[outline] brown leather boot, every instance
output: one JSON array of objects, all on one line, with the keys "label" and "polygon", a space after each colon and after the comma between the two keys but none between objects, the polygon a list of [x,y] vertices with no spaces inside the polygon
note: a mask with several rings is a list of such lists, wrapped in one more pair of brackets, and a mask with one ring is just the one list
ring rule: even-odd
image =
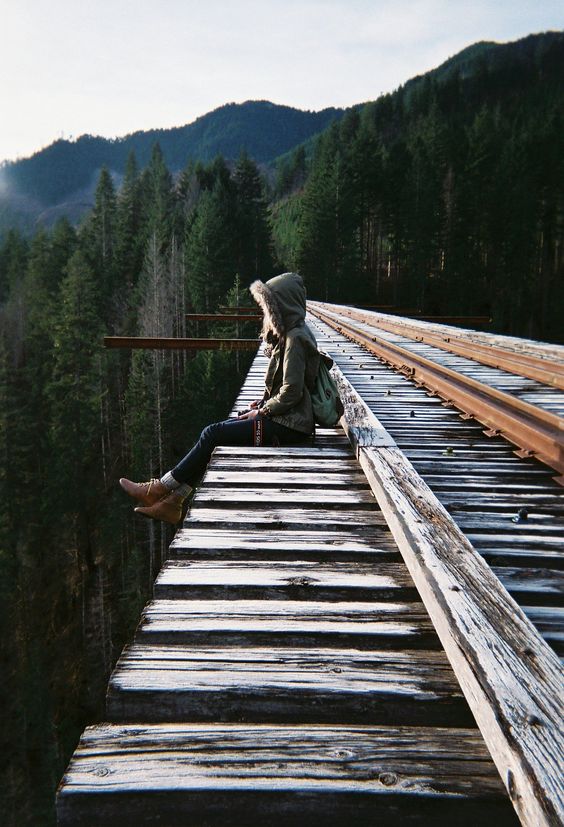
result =
[{"label": "brown leather boot", "polygon": [[136,512],[153,519],[175,524],[181,521],[183,513],[183,506],[185,497],[172,491],[168,495],[152,505],[148,507],[138,507],[134,509]]},{"label": "brown leather boot", "polygon": [[170,490],[158,479],[153,479],[147,482],[136,483],[122,477],[119,481],[120,485],[127,494],[141,502],[145,506],[150,506],[167,495]]}]

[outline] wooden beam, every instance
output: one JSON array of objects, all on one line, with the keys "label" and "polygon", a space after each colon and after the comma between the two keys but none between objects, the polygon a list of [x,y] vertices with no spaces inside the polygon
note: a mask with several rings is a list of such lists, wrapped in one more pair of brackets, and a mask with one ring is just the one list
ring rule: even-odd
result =
[{"label": "wooden beam", "polygon": [[252,321],[261,322],[263,318],[261,314],[243,314],[239,315],[226,313],[220,314],[188,313],[185,318],[190,321],[205,321],[228,322],[247,322]]},{"label": "wooden beam", "polygon": [[103,339],[104,346],[108,348],[153,349],[198,350],[257,350],[260,343],[258,339],[185,338],[137,337],[126,337],[108,336]]},{"label": "wooden beam", "polygon": [[256,304],[255,306],[238,306],[234,307],[226,306],[219,306],[218,310],[222,313],[236,313],[241,314],[245,313],[256,314],[260,310]]},{"label": "wooden beam", "polygon": [[332,371],[346,409],[342,421],[441,641],[519,817],[525,825],[552,825],[564,822],[564,788],[560,780],[564,761],[564,732],[562,710],[564,691],[561,666],[559,660],[412,466],[401,450],[394,446],[374,447],[366,435],[370,425],[379,439],[383,427],[338,368],[334,366]]}]

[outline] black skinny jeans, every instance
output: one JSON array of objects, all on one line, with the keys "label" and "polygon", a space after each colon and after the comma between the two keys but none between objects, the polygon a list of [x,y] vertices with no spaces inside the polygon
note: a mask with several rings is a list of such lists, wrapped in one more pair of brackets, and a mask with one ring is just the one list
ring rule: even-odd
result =
[{"label": "black skinny jeans", "polygon": [[272,445],[277,443],[281,445],[299,444],[311,438],[310,435],[285,427],[267,417],[259,416],[254,419],[230,419],[208,425],[202,432],[198,441],[189,452],[171,471],[174,478],[180,483],[186,483],[193,486],[204,472],[215,447],[220,446]]}]

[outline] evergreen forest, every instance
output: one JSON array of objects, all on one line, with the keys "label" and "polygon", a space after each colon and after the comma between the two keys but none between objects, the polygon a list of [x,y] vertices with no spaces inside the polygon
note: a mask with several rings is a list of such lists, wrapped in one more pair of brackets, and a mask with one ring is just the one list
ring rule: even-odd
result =
[{"label": "evergreen forest", "polygon": [[[298,144],[264,175],[252,153],[187,161],[181,172],[172,171],[158,142],[141,161],[130,151],[119,186],[107,166],[100,171],[93,206],[77,227],[63,216],[52,228],[7,231],[0,245],[0,490],[0,607],[2,650],[2,814],[6,825],[54,825],[54,792],[84,725],[102,719],[108,674],[138,621],[171,540],[171,528],[137,517],[118,484],[119,476],[145,480],[170,468],[209,422],[226,417],[252,357],[216,351],[104,350],[103,335],[174,336],[207,335],[186,321],[186,313],[251,303],[246,289],[252,280],[294,268],[304,276],[310,297],[337,302],[375,305],[433,315],[487,315],[493,331],[564,342],[564,35],[551,32],[496,49],[476,48],[372,103],[353,108],[314,139]],[[252,323],[237,331],[228,324],[210,329],[210,335],[254,337],[258,332]]]},{"label": "evergreen forest", "polygon": [[357,303],[391,307],[395,311],[436,316],[482,315],[492,318],[491,331],[563,343],[564,279],[564,33],[533,36],[493,51],[471,50],[472,61],[454,59],[440,71],[423,76],[370,104],[352,110],[320,136],[308,162],[300,148],[280,161],[277,180],[278,196],[272,208],[277,248],[282,261],[305,276],[310,296],[339,303]]},{"label": "evergreen forest", "polygon": [[[274,275],[263,187],[255,163],[243,155],[231,171],[221,158],[207,166],[192,165],[175,185],[156,144],[149,164],[141,173],[131,155],[122,187],[117,194],[107,169],[100,174],[94,209],[78,229],[61,219],[50,233],[40,230],[31,240],[10,232],[1,252],[0,379],[1,412],[0,611],[2,634],[2,823],[14,827],[54,824],[54,794],[84,725],[103,717],[105,690],[111,668],[135,627],[172,539],[171,527],[138,517],[118,484],[120,475],[144,481],[169,469],[185,453],[206,423],[227,417],[252,356],[216,351],[104,350],[103,334],[158,336],[207,335],[187,327],[186,312],[250,302],[239,275],[249,278]],[[257,337],[257,324],[241,324],[238,332],[229,323],[209,335]]]}]

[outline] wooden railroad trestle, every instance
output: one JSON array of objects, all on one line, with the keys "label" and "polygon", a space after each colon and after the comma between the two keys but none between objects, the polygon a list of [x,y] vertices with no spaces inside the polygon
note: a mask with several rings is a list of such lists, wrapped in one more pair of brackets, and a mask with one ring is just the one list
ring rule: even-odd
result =
[{"label": "wooden railroad trestle", "polygon": [[[86,729],[59,789],[57,806],[59,825],[173,825],[318,824],[517,824],[516,810],[524,824],[556,824],[562,816],[562,792],[556,767],[563,747],[556,705],[560,676],[558,660],[485,563],[489,555],[475,551],[398,448],[401,439],[383,427],[347,378],[346,363],[352,360],[362,382],[376,368],[351,355],[353,347],[319,325],[316,333],[337,359],[337,374],[346,400],[348,441],[342,431],[320,430],[313,445],[288,448],[218,448],[155,585],[154,599],[146,608],[132,645],[125,649],[109,682],[106,723]],[[241,409],[260,394],[266,359],[257,355],[235,407]],[[524,582],[503,565],[510,584]],[[475,713],[490,751],[474,722]]]}]

